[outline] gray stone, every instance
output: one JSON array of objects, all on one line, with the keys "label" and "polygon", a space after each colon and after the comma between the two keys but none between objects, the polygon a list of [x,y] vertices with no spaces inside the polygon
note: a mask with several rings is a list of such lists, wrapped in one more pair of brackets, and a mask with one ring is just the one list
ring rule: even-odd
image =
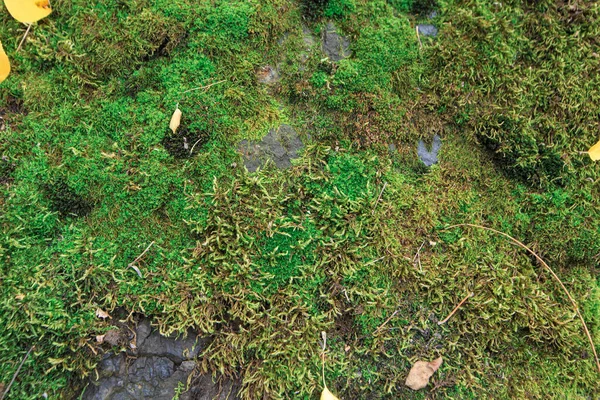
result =
[{"label": "gray stone", "polygon": [[[186,338],[161,336],[157,331],[153,331],[149,321],[143,319],[136,329],[136,336],[137,348],[128,354],[122,353],[115,354],[107,353],[99,363],[97,369],[98,380],[92,380],[82,395],[82,400],[170,400],[174,397],[176,389],[180,384],[186,385],[188,378],[194,369],[196,364],[194,360],[207,343],[207,339],[197,339],[193,332],[189,332]],[[199,376],[188,392],[180,396],[180,400],[214,399],[227,399],[223,396],[216,397],[225,386],[233,391],[230,400],[237,399],[237,393],[239,389],[239,383],[227,381],[223,386],[213,383],[211,377]],[[200,397],[207,392],[211,397]]]},{"label": "gray stone", "polygon": [[215,383],[210,375],[202,375],[194,381],[191,389],[179,398],[182,400],[236,400],[240,398],[237,395],[241,386],[239,382],[228,380],[223,380],[223,382]]},{"label": "gray stone", "polygon": [[251,142],[244,140],[240,143],[238,149],[242,154],[245,165],[249,172],[255,172],[258,168],[263,166],[271,159],[278,168],[285,169],[291,167],[291,160],[298,157],[298,151],[303,148],[303,144],[295,130],[291,126],[283,124],[277,129],[271,129],[267,135],[259,142]]},{"label": "gray stone", "polygon": [[277,67],[273,67],[269,65],[266,65],[258,70],[256,75],[258,82],[264,84],[268,85],[272,85],[280,81],[281,78],[280,73]]},{"label": "gray stone", "polygon": [[189,332],[186,338],[166,337],[162,336],[158,331],[149,331],[149,326],[145,323],[140,325],[136,331],[137,339],[137,355],[155,355],[168,358],[178,364],[185,360],[193,359],[197,356],[202,345],[193,333]]},{"label": "gray stone", "polygon": [[419,140],[417,151],[418,156],[423,163],[428,167],[438,162],[437,156],[442,144],[441,139],[438,135],[434,135],[433,142],[432,146],[431,151],[428,151],[423,140]]},{"label": "gray stone", "polygon": [[351,55],[350,46],[350,40],[346,37],[338,34],[336,26],[331,22],[329,22],[326,27],[323,33],[322,44],[322,49],[325,54],[330,60],[335,62],[348,57]]},{"label": "gray stone", "polygon": [[419,34],[425,36],[429,36],[433,37],[437,36],[438,30],[434,25],[428,24],[418,24],[417,27]]}]

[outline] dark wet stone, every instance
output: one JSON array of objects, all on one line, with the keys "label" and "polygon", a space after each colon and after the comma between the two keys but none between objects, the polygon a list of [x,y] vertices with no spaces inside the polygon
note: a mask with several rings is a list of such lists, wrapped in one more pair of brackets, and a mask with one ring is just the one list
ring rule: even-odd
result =
[{"label": "dark wet stone", "polygon": [[428,151],[424,143],[421,139],[418,144],[417,153],[420,160],[428,167],[438,162],[437,156],[442,144],[441,139],[438,135],[434,135],[433,142],[432,146],[431,151]]},{"label": "dark wet stone", "polygon": [[434,25],[428,24],[418,24],[417,27],[419,34],[425,36],[429,36],[433,37],[437,36],[438,30]]},{"label": "dark wet stone", "polygon": [[246,168],[251,172],[255,172],[258,168],[263,166],[271,159],[278,168],[285,169],[291,167],[291,160],[298,157],[298,151],[304,146],[295,130],[290,125],[282,125],[277,129],[271,129],[261,142],[250,142],[246,140],[240,142],[238,149],[242,154]]},{"label": "dark wet stone", "polygon": [[[82,396],[82,400],[170,400],[174,397],[176,388],[181,384],[185,385],[196,364],[195,359],[199,353],[208,344],[208,339],[199,339],[190,331],[186,338],[161,336],[158,331],[153,330],[148,320],[142,320],[136,330],[137,349],[128,353],[106,354],[97,366],[98,380],[92,380]],[[235,400],[240,384],[226,381],[222,386],[212,382],[210,375],[197,377],[189,390],[180,396],[181,400],[206,400],[211,399],[224,400],[231,390],[229,399]]]},{"label": "dark wet stone", "polygon": [[336,26],[331,22],[329,22],[324,30],[323,35],[322,49],[325,54],[330,60],[335,62],[348,57],[351,55],[350,46],[350,40],[346,37],[339,35]]}]

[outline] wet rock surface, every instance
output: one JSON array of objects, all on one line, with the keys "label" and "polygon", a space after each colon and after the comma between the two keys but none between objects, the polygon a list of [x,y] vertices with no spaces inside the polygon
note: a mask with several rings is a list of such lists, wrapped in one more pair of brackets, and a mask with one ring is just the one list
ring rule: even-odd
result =
[{"label": "wet rock surface", "polygon": [[[170,400],[175,396],[176,392],[186,388],[188,378],[196,366],[195,359],[208,343],[209,339],[201,339],[189,331],[186,338],[164,337],[152,328],[148,320],[142,320],[135,331],[136,349],[126,353],[107,353],[97,368],[97,379],[92,380],[82,395],[82,400],[140,400],[144,399]],[[214,384],[210,375],[201,375],[194,379],[189,390],[179,395],[180,400],[208,400],[235,399],[240,385],[229,380],[222,384]]]},{"label": "wet rock surface", "polygon": [[240,142],[238,149],[242,154],[245,165],[249,172],[255,172],[258,168],[263,166],[271,159],[278,168],[285,169],[291,167],[291,160],[297,158],[299,150],[304,146],[297,133],[291,126],[285,124],[276,129],[271,129],[267,135],[259,142],[251,142],[244,140]]},{"label": "wet rock surface", "polygon": [[433,37],[437,36],[438,30],[434,25],[428,24],[420,24],[416,26],[420,35]]},{"label": "wet rock surface", "polygon": [[325,54],[330,60],[335,62],[348,57],[351,55],[350,48],[350,40],[346,37],[343,36],[338,33],[337,28],[331,21],[326,26],[323,32],[322,43],[322,49]]},{"label": "wet rock surface", "polygon": [[417,153],[420,160],[428,167],[438,162],[438,154],[440,149],[442,145],[441,138],[436,134],[433,139],[431,150],[429,151],[426,146],[422,139],[418,144]]}]

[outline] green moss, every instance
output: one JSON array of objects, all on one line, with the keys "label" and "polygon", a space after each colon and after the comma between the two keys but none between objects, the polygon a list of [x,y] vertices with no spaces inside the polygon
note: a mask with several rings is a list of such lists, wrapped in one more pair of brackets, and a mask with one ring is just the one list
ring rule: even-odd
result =
[{"label": "green moss", "polygon": [[[241,378],[243,398],[314,398],[321,389],[320,333],[328,332],[326,376],[329,387],[341,398],[422,398],[429,396],[464,398],[586,398],[598,392],[598,381],[586,339],[561,288],[531,258],[498,235],[446,226],[466,222],[495,227],[527,243],[549,262],[577,300],[596,342],[600,341],[599,283],[595,267],[600,244],[597,166],[580,153],[596,141],[598,77],[593,47],[598,25],[598,7],[582,3],[566,8],[550,2],[493,4],[485,1],[451,1],[440,4],[439,37],[419,43],[413,27],[432,6],[430,2],[366,1],[161,1],[57,2],[54,13],[34,26],[21,52],[14,51],[24,29],[0,8],[0,35],[13,64],[12,75],[0,86],[0,327],[0,382],[9,382],[26,351],[35,344],[8,396],[13,399],[75,398],[105,349],[92,339],[111,325],[95,316],[96,309],[149,315],[165,334],[192,329],[215,338],[203,356],[203,369]],[[286,172],[269,167],[255,174],[246,174],[236,148],[240,139],[259,139],[284,120],[313,138],[300,157]],[[305,20],[317,36],[326,20],[334,17],[341,33],[350,38],[353,56],[332,64],[317,51],[299,57],[304,48],[301,27]],[[165,148],[169,119],[177,103],[184,113],[180,132],[203,133],[192,154],[177,158]],[[417,394],[402,386],[408,370],[416,360],[441,356],[445,361],[428,390]],[[435,132],[443,137],[440,163],[428,169],[415,157],[416,138],[429,139]],[[265,65],[280,67],[281,83],[267,87],[257,83],[256,73]],[[445,325],[436,324],[470,291],[475,293]],[[139,264],[143,279],[127,266],[153,241],[153,245]],[[217,82],[210,88],[183,92]]]}]

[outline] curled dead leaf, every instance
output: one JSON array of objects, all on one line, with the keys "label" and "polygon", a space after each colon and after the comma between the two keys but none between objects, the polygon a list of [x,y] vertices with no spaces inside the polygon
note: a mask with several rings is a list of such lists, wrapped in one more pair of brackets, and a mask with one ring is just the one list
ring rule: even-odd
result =
[{"label": "curled dead leaf", "polygon": [[104,339],[106,335],[96,335],[96,339],[97,343],[102,344],[104,341]]},{"label": "curled dead leaf", "polygon": [[180,124],[182,114],[181,110],[177,106],[171,118],[169,126],[171,130],[175,133]]},{"label": "curled dead leaf", "polygon": [[103,319],[110,318],[110,315],[106,312],[100,308],[97,308],[96,312],[95,313],[97,317]]},{"label": "curled dead leaf", "polygon": [[593,161],[597,161],[600,160],[600,141],[597,143],[589,149],[587,153]]},{"label": "curled dead leaf", "polygon": [[431,362],[419,361],[416,362],[411,369],[405,383],[405,385],[414,390],[419,390],[425,388],[429,382],[430,377],[437,371],[441,365],[443,360],[441,356],[435,360]]},{"label": "curled dead leaf", "polygon": [[52,11],[48,0],[4,0],[6,8],[13,18],[20,22],[30,24],[38,21],[48,16]]}]

